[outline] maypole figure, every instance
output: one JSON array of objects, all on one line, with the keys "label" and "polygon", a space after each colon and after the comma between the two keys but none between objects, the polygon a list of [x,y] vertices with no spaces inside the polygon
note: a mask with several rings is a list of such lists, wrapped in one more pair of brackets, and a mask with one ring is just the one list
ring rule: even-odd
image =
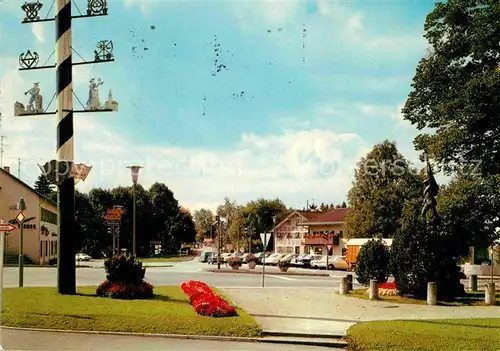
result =
[{"label": "maypole figure", "polygon": [[31,96],[29,102],[27,106],[27,112],[29,113],[33,113],[40,112],[43,110],[42,103],[42,96],[40,95],[40,91],[39,82],[35,82],[33,88],[25,92],[25,95],[30,94]]},{"label": "maypole figure", "polygon": [[101,106],[99,95],[99,86],[103,85],[103,83],[99,77],[97,83],[95,82],[95,78],[91,78],[89,82],[89,95],[87,103],[87,110],[98,110],[102,107]]},{"label": "maypole figure", "polygon": [[433,211],[432,212],[432,222],[437,224],[440,220],[440,217],[437,211],[437,203],[436,198],[438,194],[439,190],[439,186],[436,181],[426,152],[424,155],[424,159],[426,163],[426,179],[424,182],[425,187],[423,195],[424,195],[424,204],[421,215],[425,218],[429,210]]}]

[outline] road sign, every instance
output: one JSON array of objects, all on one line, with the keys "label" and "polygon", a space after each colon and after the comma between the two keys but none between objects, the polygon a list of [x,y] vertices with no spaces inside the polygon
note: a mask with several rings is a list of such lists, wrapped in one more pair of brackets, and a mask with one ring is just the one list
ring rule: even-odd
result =
[{"label": "road sign", "polygon": [[9,223],[0,223],[0,232],[9,232],[17,228],[16,226]]},{"label": "road sign", "polygon": [[260,237],[264,246],[264,252],[267,247],[268,246],[271,235],[271,233],[260,233]]},{"label": "road sign", "polygon": [[333,246],[334,245],[327,245],[329,251],[330,250],[331,250]]},{"label": "road sign", "polygon": [[108,214],[106,215],[111,215],[118,216],[122,215],[125,211],[119,208],[115,208],[111,209],[108,209],[106,213]]},{"label": "road sign", "polygon": [[21,224],[25,219],[26,218],[23,212],[24,211],[20,211],[17,215],[15,219],[16,219],[19,224]]},{"label": "road sign", "polygon": [[104,218],[104,220],[109,221],[119,221],[121,220],[121,216],[117,215],[105,215]]},{"label": "road sign", "polygon": [[105,226],[114,227],[118,227],[120,226],[120,222],[118,221],[105,221],[104,224]]}]

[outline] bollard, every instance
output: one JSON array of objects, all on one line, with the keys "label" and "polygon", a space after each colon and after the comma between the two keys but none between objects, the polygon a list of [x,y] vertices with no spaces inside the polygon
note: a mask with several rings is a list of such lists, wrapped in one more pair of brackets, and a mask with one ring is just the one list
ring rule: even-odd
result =
[{"label": "bollard", "polygon": [[470,275],[469,278],[469,289],[474,292],[476,292],[478,290],[478,286],[477,284],[478,280],[477,279],[477,275]]},{"label": "bollard", "polygon": [[341,280],[340,288],[339,291],[340,295],[344,295],[348,294],[350,290],[349,287],[349,282],[347,278],[345,277],[344,276]]},{"label": "bollard", "polygon": [[352,274],[348,274],[347,273],[346,278],[348,282],[348,287],[349,291],[352,290],[353,290],[353,276]]},{"label": "bollard", "polygon": [[430,305],[437,305],[437,283],[433,282],[428,282],[427,291],[427,304]]},{"label": "bollard", "polygon": [[496,305],[496,286],[494,282],[489,282],[486,284],[485,295],[485,301],[486,305]]},{"label": "bollard", "polygon": [[369,293],[369,300],[378,300],[379,297],[378,292],[378,281],[376,280],[370,280]]}]

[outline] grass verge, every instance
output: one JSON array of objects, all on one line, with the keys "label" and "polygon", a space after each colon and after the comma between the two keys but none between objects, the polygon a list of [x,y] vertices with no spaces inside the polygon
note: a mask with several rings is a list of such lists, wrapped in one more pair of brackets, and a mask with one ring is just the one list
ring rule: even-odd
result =
[{"label": "grass verge", "polygon": [[77,289],[78,295],[58,295],[56,288],[14,288],[4,289],[4,306],[3,321],[5,326],[29,328],[100,331],[115,332],[202,335],[242,337],[254,337],[260,334],[261,328],[245,311],[238,309],[238,317],[216,318],[199,316],[195,311],[179,287],[172,287],[155,287],[155,297],[151,300],[119,300],[108,298],[103,298],[95,296],[95,287],[83,287]]},{"label": "grass verge", "polygon": [[[464,297],[459,297],[452,301],[439,301],[437,305],[446,306],[485,306],[484,299],[485,301],[485,295],[484,291],[480,291],[476,292],[467,292],[467,295]],[[395,296],[382,296],[382,295],[378,297],[380,301],[404,304],[412,304],[425,305],[427,304],[426,300],[420,300],[407,297]],[[356,289],[350,291],[348,296],[352,296],[361,299],[368,300],[369,296],[366,289]],[[500,305],[500,293],[497,293],[497,305]]]},{"label": "grass verge", "polygon": [[158,257],[154,258],[154,257],[143,258],[139,258],[138,260],[145,263],[148,262],[181,262],[193,260],[194,256],[184,256],[180,257],[179,255],[173,255],[171,256],[166,256]]},{"label": "grass verge", "polygon": [[495,319],[462,319],[440,320],[404,321],[387,321],[367,322],[356,324],[348,330],[346,338],[349,344],[349,350],[358,351],[384,351],[388,350],[401,351],[466,351],[498,351],[500,343],[500,318]]}]

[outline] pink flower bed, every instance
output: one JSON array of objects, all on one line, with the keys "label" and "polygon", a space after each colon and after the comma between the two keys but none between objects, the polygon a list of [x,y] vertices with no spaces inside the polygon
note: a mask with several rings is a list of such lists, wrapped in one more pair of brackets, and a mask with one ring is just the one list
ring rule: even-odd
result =
[{"label": "pink flower bed", "polygon": [[214,293],[212,289],[202,282],[196,281],[187,281],[180,284],[181,288],[188,298],[193,307],[198,314],[205,316],[220,317],[234,316],[238,315],[236,309],[218,295]]}]

